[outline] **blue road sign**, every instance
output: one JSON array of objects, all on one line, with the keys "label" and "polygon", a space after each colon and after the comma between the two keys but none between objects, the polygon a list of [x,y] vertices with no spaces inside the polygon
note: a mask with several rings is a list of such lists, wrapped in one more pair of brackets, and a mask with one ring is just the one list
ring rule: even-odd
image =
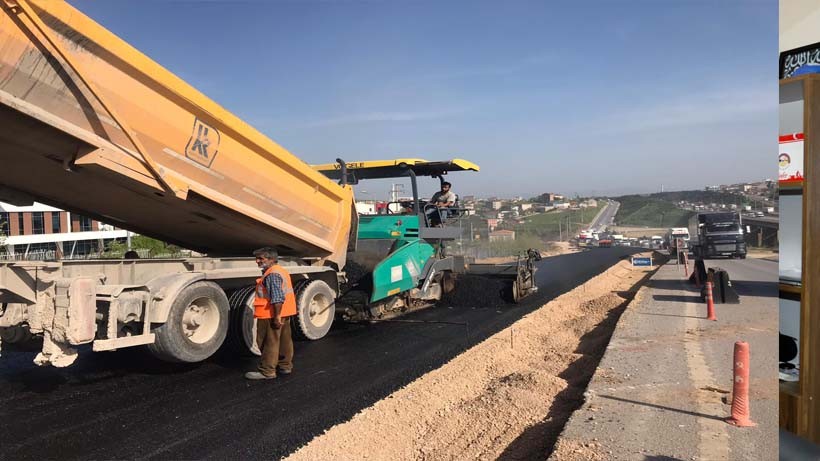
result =
[{"label": "blue road sign", "polygon": [[650,257],[633,257],[632,260],[632,265],[635,266],[646,266],[650,267],[653,265],[652,262],[652,258]]}]

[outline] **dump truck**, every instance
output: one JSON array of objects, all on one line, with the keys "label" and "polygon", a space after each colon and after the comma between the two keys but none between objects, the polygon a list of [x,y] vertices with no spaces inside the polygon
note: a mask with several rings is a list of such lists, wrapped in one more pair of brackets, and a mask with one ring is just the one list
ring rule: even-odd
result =
[{"label": "dump truck", "polygon": [[203,361],[225,344],[242,353],[257,353],[252,306],[254,280],[261,275],[250,253],[263,245],[277,248],[297,293],[297,315],[292,318],[295,336],[311,340],[324,338],[338,314],[359,319],[375,318],[430,304],[454,287],[460,274],[472,273],[507,280],[514,301],[534,292],[534,252],[508,265],[480,265],[445,253],[453,230],[443,222],[433,228],[415,189],[411,216],[358,218],[351,185],[362,178],[392,175],[441,177],[451,171],[478,170],[478,166],[459,159],[435,162],[418,159],[385,160],[385,165],[338,161],[326,167],[307,164],[66,3],[58,0],[0,0],[0,200],[21,205],[39,201],[187,248],[207,256],[178,259],[0,261],[0,342],[20,342],[39,335],[44,343],[34,363],[67,366],[76,360],[78,346],[90,344],[95,352],[144,345],[160,359],[179,362]]}]

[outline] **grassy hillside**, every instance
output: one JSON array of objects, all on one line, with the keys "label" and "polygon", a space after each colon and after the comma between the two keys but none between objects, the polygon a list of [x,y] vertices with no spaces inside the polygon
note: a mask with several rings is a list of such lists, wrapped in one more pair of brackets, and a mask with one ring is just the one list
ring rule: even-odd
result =
[{"label": "grassy hillside", "polygon": [[566,232],[567,221],[569,218],[569,224],[570,232],[573,236],[578,233],[578,230],[584,228],[595,216],[603,207],[603,204],[595,208],[589,208],[578,210],[573,210],[559,211],[555,210],[530,216],[526,218],[524,223],[515,226],[514,230],[522,234],[527,234],[534,235],[545,241],[558,240],[559,236],[559,219],[561,223],[561,233],[564,239],[567,239]]},{"label": "grassy hillside", "polygon": [[628,226],[667,227],[686,227],[690,218],[695,212],[679,209],[673,202],[652,196],[645,196],[633,195],[614,198],[622,204],[614,221],[619,225]]}]

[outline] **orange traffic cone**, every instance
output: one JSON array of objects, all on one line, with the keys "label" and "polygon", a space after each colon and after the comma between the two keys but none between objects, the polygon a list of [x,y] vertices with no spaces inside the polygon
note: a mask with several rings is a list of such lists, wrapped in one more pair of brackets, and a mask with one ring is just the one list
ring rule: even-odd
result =
[{"label": "orange traffic cone", "polygon": [[706,281],[706,291],[707,313],[707,320],[717,321],[714,309],[713,292],[712,290],[713,284],[711,281]]},{"label": "orange traffic cone", "polygon": [[734,347],[734,375],[733,394],[731,412],[731,417],[726,419],[727,422],[738,427],[748,427],[757,425],[750,418],[749,385],[749,362],[750,356],[748,343],[743,341],[737,341]]}]

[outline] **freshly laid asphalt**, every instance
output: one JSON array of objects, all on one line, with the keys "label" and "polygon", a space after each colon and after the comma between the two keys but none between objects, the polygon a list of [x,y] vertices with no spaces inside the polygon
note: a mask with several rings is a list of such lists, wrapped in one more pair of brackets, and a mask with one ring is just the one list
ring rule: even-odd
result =
[{"label": "freshly laid asphalt", "polygon": [[[561,435],[561,439],[593,449],[605,459],[646,461],[651,460],[776,460],[778,455],[778,387],[776,375],[778,347],[776,337],[778,312],[777,261],[748,259],[744,260],[707,260],[705,266],[726,269],[741,304],[715,304],[717,321],[706,320],[706,308],[698,289],[684,280],[686,274],[672,262],[661,267],[647,283],[641,300],[629,305],[621,317],[599,366],[587,389],[585,404],[574,413]],[[730,415],[733,385],[733,351],[735,341],[747,341],[750,349],[750,417],[758,426],[740,428],[727,424],[723,419]],[[551,458],[560,461],[560,452]]]},{"label": "freshly laid asphalt", "polygon": [[130,349],[102,354],[83,350],[75,365],[64,369],[35,367],[31,362],[36,352],[15,350],[5,345],[0,362],[0,459],[123,459],[142,458],[165,459],[270,459],[285,456],[335,424],[341,422],[502,329],[544,303],[582,283],[639,249],[610,247],[543,259],[537,273],[539,291],[519,305],[502,305],[490,308],[448,307],[439,306],[404,316],[401,320],[449,322],[441,323],[388,322],[373,324],[336,324],[327,337],[319,341],[296,343],[295,373],[269,381],[247,382],[242,375],[255,367],[255,360],[222,353],[202,364],[169,364],[157,361],[140,350]]}]

